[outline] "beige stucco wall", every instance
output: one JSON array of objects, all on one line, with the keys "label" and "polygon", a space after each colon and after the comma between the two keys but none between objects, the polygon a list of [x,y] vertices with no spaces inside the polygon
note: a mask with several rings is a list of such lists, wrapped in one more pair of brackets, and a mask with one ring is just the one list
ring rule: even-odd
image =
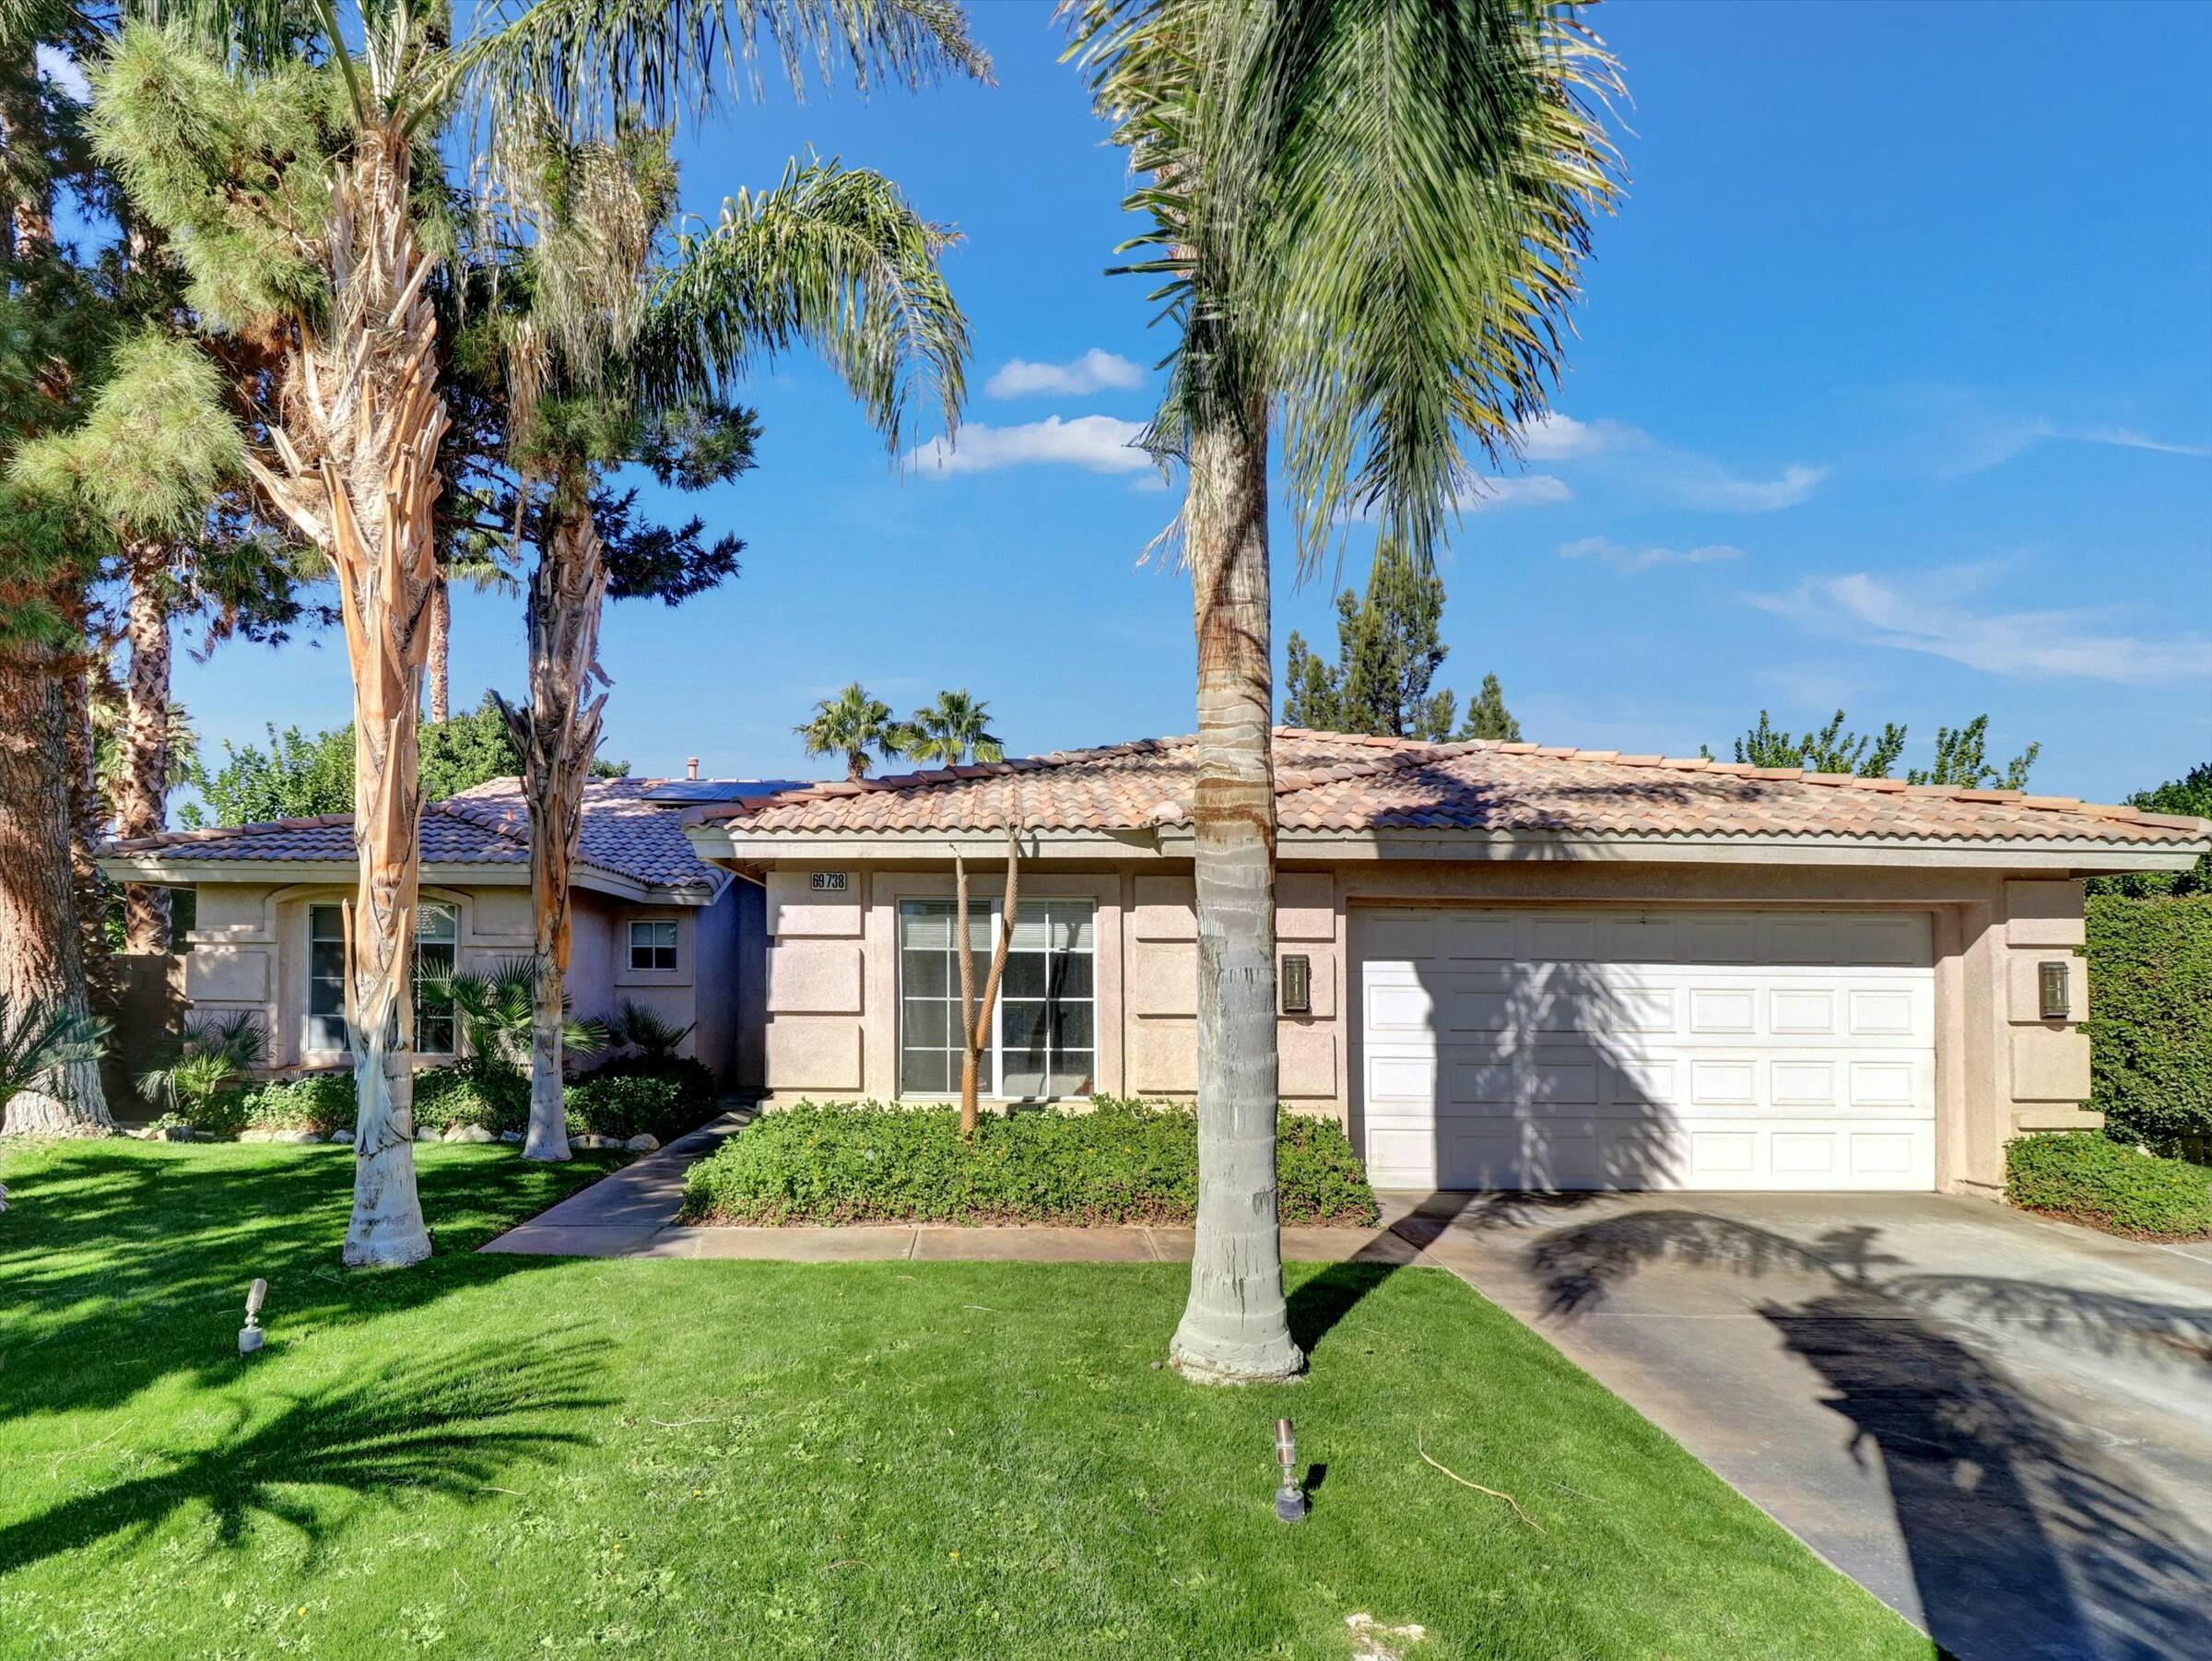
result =
[{"label": "beige stucco wall", "polygon": [[[1359,1136],[1356,913],[1360,906],[1433,902],[1862,907],[1928,913],[1936,946],[1938,1186],[1991,1191],[2002,1185],[2004,1143],[2020,1130],[2087,1124],[2088,1045],[2079,1023],[2088,1004],[2078,882],[2007,879],[2007,873],[1958,867],[1354,860],[1334,866],[1287,861],[1278,883],[1278,953],[1306,955],[1312,971],[1312,1013],[1280,1021],[1281,1093],[1290,1105],[1339,1117]],[[951,895],[952,874],[941,866],[827,862],[766,872],[769,941],[767,1065],[770,1106],[835,1095],[896,1099],[898,1036],[895,923],[900,898]],[[1034,861],[1023,869],[1024,894],[1083,894],[1098,903],[1098,1090],[1169,1098],[1195,1090],[1195,924],[1189,863],[1150,858],[1122,863]],[[2036,964],[2065,958],[2074,980],[2069,1019],[2045,1023],[2039,1015]],[[809,873],[841,869],[849,885],[841,894],[813,891]],[[976,894],[996,893],[1002,877],[986,869],[973,879]]]},{"label": "beige stucco wall", "polygon": [[[305,1044],[309,908],[352,899],[349,884],[198,883],[196,920],[183,961],[188,1014],[217,1017],[240,1009],[254,1013],[272,1035],[269,1071],[343,1066],[347,1053]],[[724,976],[718,963],[700,964],[701,945],[720,946],[720,931],[701,929],[698,908],[634,905],[581,889],[572,896],[572,947],[568,983],[572,1009],[581,1017],[611,1017],[625,998],[638,1001],[674,1024],[698,1026],[699,984],[719,985]],[[501,958],[531,952],[534,937],[529,890],[519,884],[473,888],[425,883],[422,898],[453,905],[457,913],[460,968],[481,972]],[[673,919],[678,925],[678,969],[673,972],[633,972],[627,967],[627,922],[644,918]],[[710,1021],[685,1046],[720,1042],[721,1026]],[[418,1056],[418,1066],[437,1065],[444,1056]]]}]

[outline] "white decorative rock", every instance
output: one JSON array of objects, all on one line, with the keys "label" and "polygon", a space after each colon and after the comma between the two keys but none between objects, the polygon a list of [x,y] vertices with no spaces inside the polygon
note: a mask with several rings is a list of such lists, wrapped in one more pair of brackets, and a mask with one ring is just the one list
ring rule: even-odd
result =
[{"label": "white decorative rock", "polygon": [[620,1148],[620,1144],[615,1137],[585,1131],[571,1138],[572,1146],[599,1150],[615,1149]]},{"label": "white decorative rock", "polygon": [[333,1144],[352,1145],[355,1140],[355,1132],[349,1128],[340,1128],[330,1133],[326,1140]]},{"label": "white decorative rock", "polygon": [[257,1143],[272,1140],[276,1133],[265,1127],[247,1127],[240,1132],[238,1140],[242,1143]]},{"label": "white decorative rock", "polygon": [[512,1144],[521,1144],[524,1139],[523,1133],[512,1130],[500,1132],[498,1139],[503,1143]]},{"label": "white decorative rock", "polygon": [[324,1140],[319,1134],[310,1129],[290,1129],[272,1133],[269,1139],[276,1142],[295,1145],[315,1144]]},{"label": "white decorative rock", "polygon": [[440,1139],[440,1133],[430,1126],[418,1126],[416,1132],[415,1139],[419,1142],[435,1141]]},{"label": "white decorative rock", "polygon": [[444,1140],[451,1142],[468,1143],[489,1143],[496,1139],[492,1132],[480,1125],[455,1125],[445,1134]]},{"label": "white decorative rock", "polygon": [[649,1134],[641,1133],[629,1138],[621,1145],[629,1151],[648,1152],[657,1150],[661,1145],[656,1137]]}]

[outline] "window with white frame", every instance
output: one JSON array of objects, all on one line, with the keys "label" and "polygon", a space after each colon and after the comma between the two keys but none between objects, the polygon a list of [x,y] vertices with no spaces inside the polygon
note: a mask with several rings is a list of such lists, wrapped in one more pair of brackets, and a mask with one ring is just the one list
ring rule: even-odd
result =
[{"label": "window with white frame", "polygon": [[[1095,1078],[1095,903],[1086,900],[1025,899],[1019,903],[1007,947],[1006,962],[982,1065],[984,1092],[1006,1099],[1035,1100],[1091,1094]],[[959,1090],[964,1040],[954,901],[909,899],[900,909],[900,1089],[903,1096],[947,1095]],[[966,933],[979,1003],[1004,917],[994,901],[971,901]]]},{"label": "window with white frame", "polygon": [[672,920],[657,921],[632,921],[628,925],[629,967],[633,972],[675,971],[677,967],[677,924]]},{"label": "window with white frame", "polygon": [[[457,960],[457,914],[451,905],[428,901],[418,908],[412,985],[418,1054],[450,1056],[455,1050],[455,1021],[450,999],[439,996],[441,984],[454,972]],[[345,929],[342,907],[335,902],[310,906],[306,1028],[302,1044],[307,1050],[341,1051],[349,1048],[344,1016]]]}]

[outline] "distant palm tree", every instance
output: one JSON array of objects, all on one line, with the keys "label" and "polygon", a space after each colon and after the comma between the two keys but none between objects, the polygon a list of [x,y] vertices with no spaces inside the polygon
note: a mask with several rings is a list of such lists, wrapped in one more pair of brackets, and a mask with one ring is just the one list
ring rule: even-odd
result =
[{"label": "distant palm tree", "polygon": [[1571,5],[1546,0],[1454,0],[1453,5],[1344,5],[1324,0],[1069,0],[1073,47],[1137,180],[1123,206],[1147,218],[1133,269],[1158,280],[1158,317],[1175,331],[1163,400],[1140,443],[1187,474],[1178,534],[1194,582],[1198,725],[1192,795],[1197,949],[1196,1069],[1200,1177],[1192,1291],[1171,1355],[1186,1377],[1231,1383],[1289,1376],[1303,1364],[1286,1321],[1276,1209],[1277,1085],[1268,467],[1279,449],[1302,575],[1318,567],[1352,520],[1372,521],[1382,546],[1404,546],[1422,571],[1462,507],[1480,494],[1476,470],[1514,457],[1524,425],[1543,415],[1563,357],[1590,218],[1612,204],[1614,156],[1600,118],[1617,67]]},{"label": "distant palm tree", "polygon": [[989,729],[988,702],[975,699],[964,689],[940,691],[934,704],[915,711],[906,725],[901,747],[904,754],[916,760],[958,767],[971,760],[992,763],[1004,760],[1004,745]]},{"label": "distant palm tree", "polygon": [[808,756],[844,754],[850,781],[865,778],[871,764],[871,751],[888,760],[906,753],[911,735],[901,724],[895,723],[889,706],[867,694],[857,681],[845,687],[836,698],[820,701],[812,720],[794,729],[805,742]]}]

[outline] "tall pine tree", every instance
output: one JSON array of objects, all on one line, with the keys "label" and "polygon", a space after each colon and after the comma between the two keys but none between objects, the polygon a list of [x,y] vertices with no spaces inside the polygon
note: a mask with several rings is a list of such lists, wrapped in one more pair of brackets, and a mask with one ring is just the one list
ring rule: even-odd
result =
[{"label": "tall pine tree", "polygon": [[[1430,689],[1449,649],[1441,640],[1440,622],[1445,596],[1440,574],[1423,569],[1401,545],[1387,542],[1377,549],[1364,599],[1347,589],[1337,596],[1338,657],[1334,666],[1322,660],[1295,631],[1288,637],[1284,721],[1291,726],[1437,741],[1453,738],[1457,700],[1451,689]],[[1505,707],[1496,675],[1488,675],[1457,737],[1519,739],[1521,728]]]}]

